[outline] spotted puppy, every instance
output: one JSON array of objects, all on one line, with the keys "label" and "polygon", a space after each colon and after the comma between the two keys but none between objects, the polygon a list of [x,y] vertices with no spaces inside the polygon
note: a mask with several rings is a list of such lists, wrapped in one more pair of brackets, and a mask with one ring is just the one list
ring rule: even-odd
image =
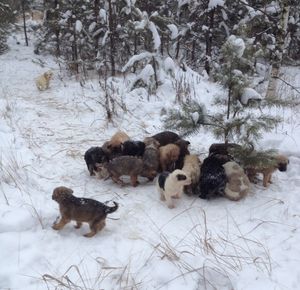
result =
[{"label": "spotted puppy", "polygon": [[45,90],[49,88],[50,81],[53,76],[53,72],[51,71],[47,71],[36,79],[36,84],[37,88],[41,91]]},{"label": "spotted puppy", "polygon": [[182,195],[184,186],[188,185],[191,183],[191,179],[188,177],[184,171],[177,169],[178,170],[174,170],[172,173],[166,172],[162,172],[159,176],[157,180],[157,187],[160,194],[160,199],[167,202],[167,206],[171,209],[175,207],[172,198],[180,198]]},{"label": "spotted puppy", "polygon": [[246,173],[250,181],[253,182],[255,181],[255,178],[258,173],[262,173],[263,175],[263,187],[267,187],[269,183],[272,183],[271,180],[272,175],[277,169],[282,172],[286,171],[287,170],[287,166],[289,163],[289,161],[287,157],[283,155],[276,155],[273,157],[274,161],[272,166],[268,166],[263,164],[258,165],[254,167],[249,167],[249,166],[245,168]]},{"label": "spotted puppy", "polygon": [[248,192],[250,188],[250,182],[242,167],[234,161],[229,161],[231,162],[228,162],[223,165],[228,181],[226,185],[224,193],[227,198],[234,201],[237,201],[244,197]]},{"label": "spotted puppy", "polygon": [[118,205],[115,201],[113,207],[106,206],[106,205],[98,201],[92,199],[86,198],[80,198],[73,196],[73,190],[63,186],[55,188],[52,195],[52,199],[56,201],[59,205],[59,209],[61,216],[60,221],[53,224],[52,228],[56,230],[60,230],[68,223],[72,220],[76,221],[76,225],[75,228],[80,228],[83,222],[87,222],[89,224],[91,232],[84,235],[86,237],[91,237],[104,228],[105,224],[105,220],[107,215],[112,213],[118,209]]}]

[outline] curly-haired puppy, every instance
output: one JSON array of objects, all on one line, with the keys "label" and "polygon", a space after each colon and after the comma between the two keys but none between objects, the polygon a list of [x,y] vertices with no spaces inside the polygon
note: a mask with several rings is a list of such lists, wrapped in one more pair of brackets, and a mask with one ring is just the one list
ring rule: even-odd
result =
[{"label": "curly-haired puppy", "polygon": [[289,161],[287,157],[283,155],[277,155],[275,156],[274,157],[275,161],[275,165],[273,166],[266,166],[263,164],[259,165],[255,167],[246,167],[245,170],[248,177],[251,182],[255,182],[255,178],[258,173],[262,173],[263,175],[263,187],[267,187],[269,183],[272,183],[271,179],[272,175],[277,169],[282,172],[286,171],[287,170],[287,166],[289,163]]},{"label": "curly-haired puppy", "polygon": [[248,192],[250,187],[250,182],[242,167],[237,164],[236,162],[232,161],[223,164],[228,181],[226,185],[224,193],[225,193],[225,197],[226,197],[231,200],[237,201],[244,197]]},{"label": "curly-haired puppy", "polygon": [[173,171],[175,168],[175,163],[178,159],[180,155],[180,148],[178,145],[174,144],[167,144],[167,145],[159,147],[160,163],[160,164],[162,171]]},{"label": "curly-haired puppy", "polygon": [[99,168],[98,170],[106,170],[114,182],[123,186],[124,182],[119,178],[124,175],[126,176],[130,176],[131,185],[135,187],[138,185],[138,175],[149,178],[150,180],[154,179],[157,173],[156,171],[150,171],[145,168],[142,159],[134,156],[121,156],[115,158],[109,162],[102,165],[103,168]]},{"label": "curly-haired puppy", "polygon": [[180,136],[177,134],[173,132],[169,131],[165,131],[161,132],[150,137],[156,139],[160,144],[160,146],[164,146],[171,143],[175,143],[176,141],[180,139]]},{"label": "curly-haired puppy", "polygon": [[[154,176],[154,172],[158,172],[160,163],[159,158],[159,147],[160,145],[158,141],[150,137],[146,137],[144,141],[145,145],[145,150],[142,158],[143,162],[144,170],[146,172],[153,172]],[[149,179],[152,181],[150,178]]]},{"label": "curly-haired puppy", "polygon": [[204,199],[208,199],[219,195],[224,196],[224,191],[226,186],[227,180],[227,176],[226,176],[224,167],[222,165],[230,160],[230,156],[224,155],[215,154],[210,156],[209,155],[206,159],[205,158],[201,167],[201,171],[198,185],[196,189],[196,193],[200,193],[199,197]]},{"label": "curly-haired puppy", "polygon": [[60,221],[52,225],[52,229],[59,230],[72,220],[76,221],[77,225],[76,224],[75,228],[80,228],[83,222],[87,222],[89,224],[91,232],[84,235],[86,237],[91,237],[104,228],[107,214],[112,213],[118,209],[118,205],[115,201],[113,207],[110,207],[98,201],[92,199],[86,198],[80,198],[73,196],[73,189],[62,186],[55,188],[52,195],[52,199],[56,201],[59,205],[59,209],[61,216]]},{"label": "curly-haired puppy", "polygon": [[86,164],[91,176],[94,175],[97,170],[97,168],[96,164],[99,163],[108,162],[109,160],[109,159],[102,148],[100,147],[91,147],[85,152],[84,157]]},{"label": "curly-haired puppy", "polygon": [[53,72],[51,71],[47,71],[36,79],[36,84],[37,88],[41,91],[45,90],[49,88],[50,81],[53,75]]},{"label": "curly-haired puppy", "polygon": [[172,198],[180,198],[182,195],[184,186],[188,185],[191,183],[191,179],[188,177],[184,171],[176,169],[172,173],[168,172],[162,172],[158,177],[156,185],[160,194],[160,199],[167,202],[167,205],[170,209],[175,207]]},{"label": "curly-haired puppy", "polygon": [[200,175],[200,170],[201,162],[198,156],[193,154],[191,155],[186,155],[184,159],[184,164],[182,169],[191,180],[191,184],[187,186],[184,187],[184,192],[187,194],[191,195],[194,191],[195,188],[198,183]]},{"label": "curly-haired puppy", "polygon": [[124,132],[122,131],[118,131],[112,136],[110,140],[106,142],[102,145],[102,148],[108,157],[109,155],[112,160],[114,157],[122,155],[122,150],[121,145],[126,141],[130,139],[128,135]]},{"label": "curly-haired puppy", "polygon": [[121,144],[122,151],[122,155],[137,156],[143,156],[145,149],[145,143],[141,141],[138,141],[128,140]]}]

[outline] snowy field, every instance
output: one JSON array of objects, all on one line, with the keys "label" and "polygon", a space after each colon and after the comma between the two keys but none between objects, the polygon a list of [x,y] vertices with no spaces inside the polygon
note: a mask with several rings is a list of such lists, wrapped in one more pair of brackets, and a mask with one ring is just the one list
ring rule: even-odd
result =
[{"label": "snowy field", "polygon": [[[119,129],[126,131],[132,139],[141,140],[145,137],[163,131],[161,109],[174,107],[175,90],[169,77],[155,95],[150,95],[143,89],[128,90],[130,79],[119,78],[114,80],[114,93],[122,97],[127,111],[118,110],[119,114],[112,125],[106,121],[105,112],[98,101],[102,95],[97,80],[86,81],[82,85],[58,66],[53,58],[33,55],[33,47],[24,47],[22,37],[18,34],[9,38],[10,51],[0,57],[0,243],[0,289],[22,290],[63,289],[219,289],[251,290],[256,289],[300,289],[300,152],[300,115],[297,109],[277,109],[273,112],[284,118],[284,123],[271,133],[266,134],[259,144],[262,149],[275,148],[289,157],[290,162],[287,172],[274,172],[273,183],[268,188],[264,188],[261,181],[251,187],[250,195],[236,203],[223,198],[208,201],[186,196],[176,202],[176,208],[171,210],[160,200],[153,182],[140,179],[141,183],[136,189],[130,186],[120,187],[109,180],[103,181],[89,175],[83,157],[84,152],[91,146],[100,146]],[[119,210],[108,217],[106,228],[89,240],[82,235],[89,230],[87,224],[77,231],[71,223],[58,233],[50,227],[59,215],[57,204],[51,198],[53,189],[61,184],[73,189],[76,196],[93,198],[103,202],[114,200],[120,204]],[[192,94],[209,108],[213,96],[223,93],[223,89],[191,71],[185,73],[177,71],[177,78],[183,77],[193,88]],[[211,143],[216,142],[210,133],[201,130],[199,134],[190,137],[191,151],[204,159]],[[34,79],[49,68],[55,73],[49,90],[42,92],[37,90]],[[286,68],[282,77],[300,88],[300,68]],[[280,89],[283,96],[291,94],[289,87],[283,85]]]}]

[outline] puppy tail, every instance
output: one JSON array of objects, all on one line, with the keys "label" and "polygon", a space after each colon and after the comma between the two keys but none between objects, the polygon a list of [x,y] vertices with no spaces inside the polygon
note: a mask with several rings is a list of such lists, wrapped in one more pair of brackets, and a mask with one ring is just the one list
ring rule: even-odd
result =
[{"label": "puppy tail", "polygon": [[115,206],[111,207],[107,206],[105,210],[106,215],[107,214],[110,214],[114,212],[118,209],[119,206],[118,203],[114,202],[113,201],[114,205]]}]

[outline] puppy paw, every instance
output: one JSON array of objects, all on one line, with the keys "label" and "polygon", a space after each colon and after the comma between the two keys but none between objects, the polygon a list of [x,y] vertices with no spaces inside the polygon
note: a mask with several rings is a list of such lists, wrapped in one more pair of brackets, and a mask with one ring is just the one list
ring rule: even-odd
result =
[{"label": "puppy paw", "polygon": [[169,207],[167,208],[172,209],[176,207],[172,204],[167,206]]},{"label": "puppy paw", "polygon": [[52,229],[57,230],[59,230],[61,228],[57,225],[59,224],[53,224],[52,227]]},{"label": "puppy paw", "polygon": [[84,234],[84,238],[85,237],[89,238],[94,236],[96,233],[94,232],[89,232],[91,233]]}]

